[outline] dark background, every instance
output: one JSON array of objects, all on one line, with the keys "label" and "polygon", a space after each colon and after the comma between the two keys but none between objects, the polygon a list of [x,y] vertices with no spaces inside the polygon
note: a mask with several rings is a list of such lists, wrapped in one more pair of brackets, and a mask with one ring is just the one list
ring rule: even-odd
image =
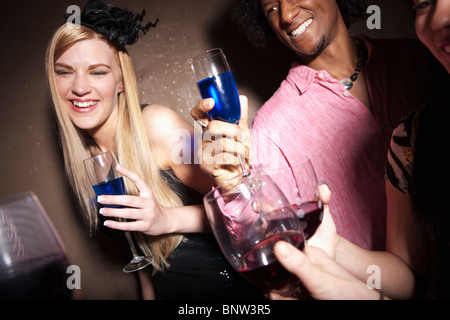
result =
[{"label": "dark background", "polygon": [[[64,173],[62,158],[51,114],[51,101],[45,75],[45,52],[50,36],[63,21],[67,7],[74,4],[83,8],[85,2],[73,0],[29,1],[3,1],[0,5],[0,73],[1,77],[0,94],[0,198],[24,191],[34,191],[40,199],[64,242],[71,264],[80,265],[82,296],[87,299],[139,299],[139,287],[136,275],[121,273],[122,266],[132,258],[128,248],[121,248],[100,236],[92,236],[73,198]],[[240,93],[249,96],[251,120],[261,104],[276,90],[288,71],[290,60],[284,49],[274,48],[279,54],[270,56],[254,50],[229,24],[230,0],[109,0],[113,4],[138,12],[145,8],[148,13],[144,21],[160,19],[158,26],[129,49],[136,70],[142,103],[159,103],[172,108],[190,122],[189,110],[200,100],[189,64],[189,58],[204,50],[215,47],[222,47],[225,51],[236,79]],[[381,7],[381,30],[367,30],[365,19],[352,26],[351,32],[363,33],[375,38],[415,37],[412,21],[404,1],[376,0],[366,2]]]}]

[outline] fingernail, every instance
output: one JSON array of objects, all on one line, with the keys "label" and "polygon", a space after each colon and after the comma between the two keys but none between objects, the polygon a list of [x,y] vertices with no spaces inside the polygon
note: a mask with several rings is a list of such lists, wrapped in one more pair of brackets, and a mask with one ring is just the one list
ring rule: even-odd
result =
[{"label": "fingernail", "polygon": [[109,221],[106,221],[102,224],[106,227],[110,227],[110,225]]},{"label": "fingernail", "polygon": [[291,255],[291,251],[289,246],[285,243],[282,243],[282,242],[278,244],[278,248],[277,249],[278,253],[281,257],[286,258],[290,256]]},{"label": "fingernail", "polygon": [[99,196],[98,195],[97,200],[98,203],[102,203],[107,199],[103,196]]},{"label": "fingernail", "polygon": [[207,99],[204,101],[204,106],[209,108],[210,107],[214,106],[213,105],[213,101],[215,101],[211,98]]},{"label": "fingernail", "polygon": [[268,294],[267,297],[268,299],[273,300],[278,300],[280,299],[280,295],[276,293],[272,293],[272,292]]},{"label": "fingernail", "polygon": [[327,186],[331,192],[332,189],[331,186],[328,182],[322,181],[322,184],[328,185]]},{"label": "fingernail", "polygon": [[107,213],[107,210],[105,208],[101,208],[99,211],[99,215],[100,213],[102,215]]}]

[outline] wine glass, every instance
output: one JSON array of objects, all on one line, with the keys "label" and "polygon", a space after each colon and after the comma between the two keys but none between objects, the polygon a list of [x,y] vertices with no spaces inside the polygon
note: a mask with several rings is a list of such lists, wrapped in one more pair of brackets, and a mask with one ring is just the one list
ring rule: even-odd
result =
[{"label": "wine glass", "polygon": [[[84,161],[84,165],[90,181],[97,196],[106,195],[126,195],[126,192],[123,177],[115,169],[118,163],[112,151],[108,151],[85,160]],[[132,260],[123,268],[123,272],[128,273],[140,270],[151,264],[154,260],[153,256],[143,256],[139,255],[130,232],[125,231],[125,235],[131,249],[133,256]],[[124,208],[123,206],[113,205],[104,205],[105,207],[116,208]]]},{"label": "wine glass", "polygon": [[269,176],[265,174],[262,167],[249,169],[250,178],[242,173],[238,176],[213,189],[204,198],[206,213],[212,229],[224,255],[233,267],[248,280],[265,291],[275,290],[284,295],[296,297],[300,297],[300,283],[297,277],[291,274],[279,263],[274,254],[273,247],[277,241],[284,240],[302,250],[304,246],[304,237],[300,222],[286,198],[278,187]]},{"label": "wine glass", "polygon": [[314,234],[321,223],[323,218],[323,204],[319,197],[319,186],[314,168],[309,158],[305,155],[297,155],[289,159],[289,166],[285,168],[278,168],[272,169],[266,168],[266,173],[270,175],[272,179],[276,182],[287,198],[301,222],[306,240],[310,239]]},{"label": "wine glass", "polygon": [[69,265],[65,249],[53,225],[47,215],[37,196],[32,192],[24,192],[0,200],[0,299],[70,299],[71,293],[67,284],[68,277],[67,270]]}]

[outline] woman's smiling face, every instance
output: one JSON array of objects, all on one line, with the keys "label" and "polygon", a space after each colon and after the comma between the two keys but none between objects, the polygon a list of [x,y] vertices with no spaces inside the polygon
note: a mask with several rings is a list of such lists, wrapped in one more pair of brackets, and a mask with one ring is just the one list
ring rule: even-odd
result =
[{"label": "woman's smiling face", "polygon": [[117,115],[118,94],[123,91],[122,76],[118,56],[116,52],[103,40],[96,38],[83,40],[76,43],[67,50],[61,56],[55,63],[55,73],[56,85],[60,96],[65,103],[71,120],[75,126],[86,131],[92,135],[103,127],[109,123],[114,123]]},{"label": "woman's smiling face", "polygon": [[446,69],[450,74],[450,0],[413,0],[416,7],[415,29],[419,38],[427,47]]}]

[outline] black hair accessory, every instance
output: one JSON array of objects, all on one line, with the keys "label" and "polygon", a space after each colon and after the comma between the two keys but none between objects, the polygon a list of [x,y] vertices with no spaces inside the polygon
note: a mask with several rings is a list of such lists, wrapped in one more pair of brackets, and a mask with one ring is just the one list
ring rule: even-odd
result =
[{"label": "black hair accessory", "polygon": [[141,14],[134,14],[128,10],[116,7],[98,0],[89,0],[84,8],[80,18],[81,25],[88,27],[101,34],[119,50],[124,50],[125,46],[134,44],[138,40],[140,31],[145,34],[151,27],[155,27],[159,20],[158,18],[154,23],[150,22],[143,26],[138,22],[142,22],[145,13],[144,9]]}]

